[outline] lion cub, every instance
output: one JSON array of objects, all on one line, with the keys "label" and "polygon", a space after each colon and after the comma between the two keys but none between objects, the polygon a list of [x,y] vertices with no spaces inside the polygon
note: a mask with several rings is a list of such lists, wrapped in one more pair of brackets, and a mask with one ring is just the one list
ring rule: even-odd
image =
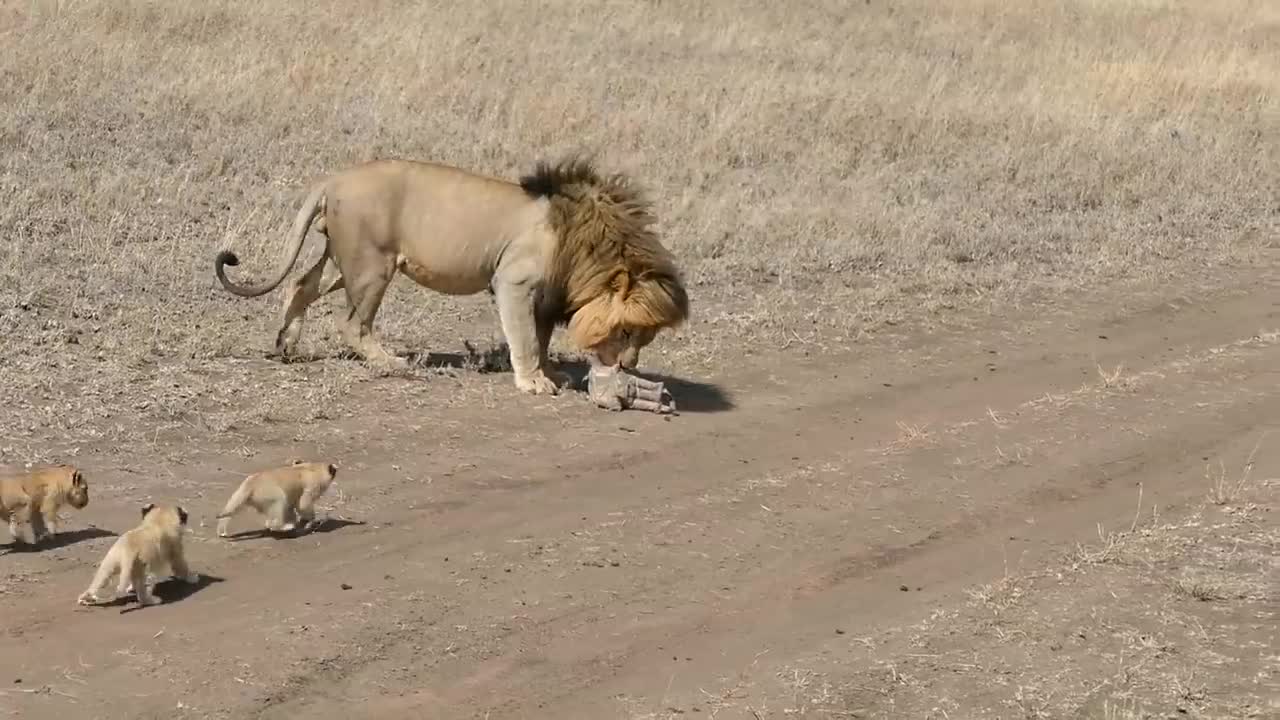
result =
[{"label": "lion cub", "polygon": [[89,502],[88,485],[84,474],[72,465],[56,465],[31,470],[23,473],[0,476],[0,521],[8,520],[9,530],[14,542],[25,544],[26,540],[20,534],[19,527],[20,523],[29,523],[32,529],[33,543],[37,543],[58,533],[58,511],[65,504],[77,509],[84,509]]},{"label": "lion cub", "polygon": [[199,582],[199,575],[190,570],[184,555],[182,536],[186,529],[188,516],[181,506],[169,504],[148,504],[141,509],[142,520],[139,525],[121,535],[107,552],[86,591],[79,596],[78,604],[90,605],[101,600],[99,594],[113,575],[119,573],[117,596],[124,595],[132,588],[141,607],[157,604],[162,601],[151,593],[146,581],[148,573],[158,576],[167,568],[173,576],[193,584]]},{"label": "lion cub", "polygon": [[305,532],[315,528],[315,503],[332,484],[338,469],[334,464],[294,460],[290,465],[258,472],[248,476],[231,496],[220,514],[217,532],[219,537],[227,537],[230,518],[246,505],[266,516],[266,529],[275,532],[291,532],[300,524]]}]

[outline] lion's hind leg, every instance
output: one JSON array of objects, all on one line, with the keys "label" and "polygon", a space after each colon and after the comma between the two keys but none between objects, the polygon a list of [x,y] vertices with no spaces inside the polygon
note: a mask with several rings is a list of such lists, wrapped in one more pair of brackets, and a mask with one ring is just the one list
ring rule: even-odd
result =
[{"label": "lion's hind leg", "polygon": [[321,284],[324,270],[329,258],[326,245],[326,251],[315,264],[302,276],[291,282],[284,296],[284,315],[281,327],[277,335],[275,349],[282,359],[293,355],[301,335],[306,313],[309,306],[323,295],[336,289],[341,286],[341,275],[322,291]]},{"label": "lion's hind leg", "polygon": [[363,274],[355,274],[345,278],[344,284],[349,302],[349,312],[342,329],[343,336],[348,345],[367,362],[397,368],[407,367],[407,362],[387,351],[382,345],[373,328],[374,319],[389,285],[394,276],[396,268],[394,258],[384,258],[379,256],[361,258],[367,265]]},{"label": "lion's hind leg", "polygon": [[30,516],[30,509],[29,504],[25,504],[9,508],[8,513],[8,527],[13,542],[17,544],[26,544],[27,540],[21,531],[21,525],[29,520]]},{"label": "lion's hind leg", "polygon": [[177,547],[172,550],[170,561],[171,574],[189,584],[194,584],[199,582],[200,578],[199,574],[192,571],[186,559],[181,547]]},{"label": "lion's hind leg", "polygon": [[131,585],[138,602],[142,606],[159,604],[161,600],[153,595],[147,584],[147,566],[137,558],[134,558],[132,563],[125,567],[120,574],[120,588],[117,595],[123,595],[127,592],[126,588]]},{"label": "lion's hind leg", "polygon": [[288,503],[283,498],[269,506],[267,513],[267,520],[266,525],[267,529],[273,532],[290,533],[297,527],[293,519],[294,513]]},{"label": "lion's hind leg", "polygon": [[121,559],[122,551],[119,545],[114,545],[101,562],[88,587],[78,598],[78,603],[84,605],[90,605],[100,601],[100,595],[114,573],[119,569],[121,574],[123,587],[127,587],[128,570],[122,567]]},{"label": "lion's hind leg", "polygon": [[295,526],[292,516],[293,512],[286,494],[278,488],[273,488],[272,490],[255,499],[257,509],[265,515],[265,528],[272,532],[292,532]]},{"label": "lion's hind leg", "polygon": [[55,533],[51,531],[51,527],[56,527],[56,514],[50,513],[54,519],[52,525],[46,522],[46,515],[41,511],[32,510],[29,514],[29,520],[32,532],[32,538],[34,543],[40,543]]},{"label": "lion's hind leg", "polygon": [[318,524],[315,519],[315,497],[312,491],[308,490],[303,492],[299,498],[296,510],[296,515],[298,519],[298,527],[304,532],[309,532],[314,529]]}]

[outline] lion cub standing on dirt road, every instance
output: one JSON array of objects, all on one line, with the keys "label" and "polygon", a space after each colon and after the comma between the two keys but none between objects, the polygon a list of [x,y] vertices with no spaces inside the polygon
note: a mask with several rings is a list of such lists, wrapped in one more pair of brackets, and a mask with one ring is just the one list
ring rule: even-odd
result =
[{"label": "lion cub standing on dirt road", "polygon": [[119,573],[117,596],[125,595],[132,586],[140,606],[156,605],[162,601],[151,594],[146,582],[148,572],[159,577],[166,568],[174,576],[192,584],[199,582],[199,575],[191,571],[186,561],[182,543],[182,535],[187,525],[187,514],[181,506],[169,504],[148,504],[142,508],[142,521],[138,526],[122,534],[111,547],[98,568],[88,589],[79,596],[78,604],[90,605],[101,600],[99,594],[113,575]]},{"label": "lion cub standing on dirt road", "polygon": [[304,532],[315,528],[315,503],[333,482],[338,468],[333,464],[295,460],[290,465],[259,472],[247,476],[217,516],[219,521],[217,531],[219,537],[227,537],[230,518],[246,505],[266,516],[266,529],[275,532],[291,532],[300,525]]},{"label": "lion cub standing on dirt road", "polygon": [[31,524],[34,544],[58,533],[58,511],[65,504],[77,509],[85,509],[89,501],[87,480],[80,470],[70,465],[57,465],[30,470],[24,473],[0,476],[0,521],[8,521],[10,533],[15,543],[27,543],[18,530],[21,523]]}]

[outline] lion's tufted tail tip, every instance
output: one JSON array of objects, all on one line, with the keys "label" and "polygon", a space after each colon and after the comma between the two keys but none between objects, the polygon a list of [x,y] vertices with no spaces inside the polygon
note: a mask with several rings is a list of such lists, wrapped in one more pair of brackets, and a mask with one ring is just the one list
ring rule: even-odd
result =
[{"label": "lion's tufted tail tip", "polygon": [[227,250],[219,252],[215,259],[215,265],[222,266],[238,266],[240,261],[234,252]]}]

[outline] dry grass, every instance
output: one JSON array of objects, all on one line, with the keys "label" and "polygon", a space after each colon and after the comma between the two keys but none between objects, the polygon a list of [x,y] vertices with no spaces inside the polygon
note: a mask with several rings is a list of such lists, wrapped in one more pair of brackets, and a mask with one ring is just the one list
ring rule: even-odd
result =
[{"label": "dry grass", "polygon": [[[108,441],[132,424],[191,423],[194,406],[215,426],[254,422],[228,410],[245,398],[214,399],[187,371],[265,350],[275,333],[276,303],[233,299],[215,287],[210,264],[218,247],[236,246],[251,273],[268,268],[305,183],[320,173],[376,156],[426,157],[508,176],[568,149],[596,150],[607,165],[634,173],[653,191],[667,241],[690,271],[698,322],[663,346],[685,365],[710,364],[727,335],[839,341],[912,310],[954,307],[978,298],[1063,289],[1240,259],[1274,237],[1280,16],[1272,2],[921,1],[887,2],[606,2],[364,3],[218,0],[188,4],[135,0],[0,2],[0,333],[0,396],[20,399],[0,423],[5,438],[95,430]],[[456,350],[463,339],[492,332],[486,298],[450,300],[395,284],[379,323],[393,348]],[[319,311],[303,341],[325,355],[342,349]],[[331,397],[365,376],[348,365],[321,367]],[[247,394],[283,419],[305,420],[303,406],[277,405],[251,387]],[[120,406],[106,416],[78,401],[87,397]],[[297,368],[282,376],[318,387]]]},{"label": "dry grass", "polygon": [[939,609],[914,626],[887,629],[842,651],[836,642],[788,669],[773,686],[756,685],[733,698],[735,716],[750,717],[749,708],[770,707],[776,712],[758,714],[762,718],[784,717],[1055,718],[1098,718],[1108,720],[1148,720],[1171,717],[1263,719],[1274,715],[1276,565],[1274,551],[1280,535],[1270,492],[1255,484],[1242,487],[1239,499],[1249,512],[1232,511],[1208,501],[1165,522],[1143,513],[1126,532],[1105,536],[1092,554],[1107,559],[1083,564],[1074,559],[1002,575],[996,581],[967,589],[970,601],[965,607]]}]

